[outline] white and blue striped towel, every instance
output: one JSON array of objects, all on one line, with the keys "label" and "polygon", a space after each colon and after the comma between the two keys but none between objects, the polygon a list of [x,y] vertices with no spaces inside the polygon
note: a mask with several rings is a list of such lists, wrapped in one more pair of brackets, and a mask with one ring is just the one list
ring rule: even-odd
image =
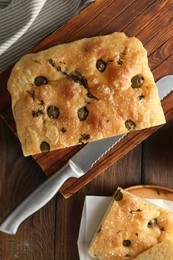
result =
[{"label": "white and blue striped towel", "polygon": [[39,41],[49,34],[62,25],[71,18],[78,13],[90,3],[95,0],[10,0],[0,0],[0,72],[16,61],[30,49],[36,45]]}]

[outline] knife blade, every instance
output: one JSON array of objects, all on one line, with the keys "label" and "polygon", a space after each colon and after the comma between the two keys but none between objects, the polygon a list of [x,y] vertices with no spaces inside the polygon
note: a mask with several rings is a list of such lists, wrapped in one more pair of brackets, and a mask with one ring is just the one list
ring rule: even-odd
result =
[{"label": "knife blade", "polygon": [[[121,135],[104,139],[89,143],[71,158],[65,166],[44,182],[37,188],[20,204],[15,208],[12,212],[3,222],[0,226],[0,231],[10,234],[15,234],[17,231],[20,224],[28,217],[37,211],[49,202],[54,196],[58,192],[62,185],[68,178],[73,177],[79,178],[89,170],[103,155],[120,141],[126,134]],[[156,83],[158,88],[159,96],[161,100],[170,93],[173,89],[173,75],[167,75],[162,78]]]}]

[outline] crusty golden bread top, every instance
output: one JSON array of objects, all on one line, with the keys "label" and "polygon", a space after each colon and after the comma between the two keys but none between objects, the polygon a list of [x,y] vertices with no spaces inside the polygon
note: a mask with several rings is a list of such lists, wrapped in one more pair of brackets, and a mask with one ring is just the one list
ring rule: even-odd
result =
[{"label": "crusty golden bread top", "polygon": [[119,188],[115,194],[109,207],[101,223],[92,240],[88,251],[90,255],[97,258],[101,260],[115,260],[132,259],[141,253],[159,243],[167,240],[173,238],[173,214],[130,193],[120,188]]},{"label": "crusty golden bread top", "polygon": [[129,38],[123,33],[114,33],[110,35],[87,38],[66,44],[62,44],[40,52],[26,55],[15,65],[8,81],[8,89],[12,97],[12,105],[13,113],[16,123],[18,136],[22,145],[24,155],[34,154],[50,150],[58,149],[124,133],[129,131],[141,129],[165,123],[165,120],[153,76],[148,66],[147,53],[138,39],[134,37]]},{"label": "crusty golden bread top", "polygon": [[134,260],[173,260],[173,240],[171,239],[172,240],[167,240],[158,244],[154,246],[137,256]]}]

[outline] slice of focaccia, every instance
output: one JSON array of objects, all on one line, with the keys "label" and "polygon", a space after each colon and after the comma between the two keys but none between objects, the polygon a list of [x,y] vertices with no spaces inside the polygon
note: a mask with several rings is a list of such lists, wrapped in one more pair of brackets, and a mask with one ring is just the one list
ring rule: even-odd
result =
[{"label": "slice of focaccia", "polygon": [[169,240],[162,242],[156,245],[144,252],[137,256],[134,260],[173,260],[173,240]]},{"label": "slice of focaccia", "polygon": [[173,238],[173,214],[130,193],[120,188],[118,188],[107,211],[90,244],[88,251],[91,256],[103,260],[127,260],[135,258],[139,254],[156,245],[169,239]]},{"label": "slice of focaccia", "polygon": [[142,44],[137,38],[133,37],[129,38],[123,33],[114,33],[109,35],[87,38],[66,44],[62,44],[40,52],[26,55],[15,65],[8,81],[8,89],[11,94],[12,100],[12,107],[17,129],[17,133],[22,145],[24,156],[47,151],[71,146],[104,138],[165,123],[165,117],[160,102],[156,85],[152,74],[148,66],[147,53]]}]

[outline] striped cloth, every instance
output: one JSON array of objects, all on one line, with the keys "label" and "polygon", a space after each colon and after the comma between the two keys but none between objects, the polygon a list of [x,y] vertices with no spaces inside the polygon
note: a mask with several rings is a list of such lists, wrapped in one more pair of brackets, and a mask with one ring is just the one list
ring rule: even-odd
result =
[{"label": "striped cloth", "polygon": [[0,0],[0,73],[11,64],[15,62],[30,49],[36,45],[39,41],[59,27],[69,20],[73,16],[78,13],[90,3],[95,0],[10,0]]}]

